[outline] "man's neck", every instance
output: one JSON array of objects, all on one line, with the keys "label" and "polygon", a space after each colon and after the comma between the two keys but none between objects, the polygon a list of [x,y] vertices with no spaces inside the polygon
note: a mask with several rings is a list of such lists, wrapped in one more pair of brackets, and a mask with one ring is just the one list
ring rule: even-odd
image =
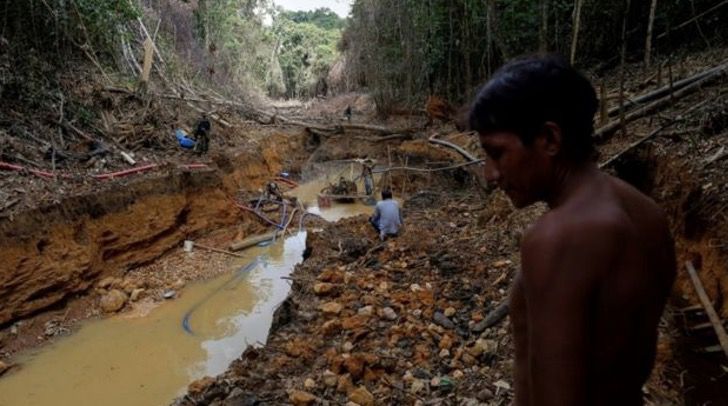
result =
[{"label": "man's neck", "polygon": [[550,209],[554,209],[562,205],[573,196],[580,187],[589,179],[597,175],[599,171],[593,161],[580,164],[563,164],[558,166],[554,172],[554,179],[550,191],[544,200],[548,205]]}]

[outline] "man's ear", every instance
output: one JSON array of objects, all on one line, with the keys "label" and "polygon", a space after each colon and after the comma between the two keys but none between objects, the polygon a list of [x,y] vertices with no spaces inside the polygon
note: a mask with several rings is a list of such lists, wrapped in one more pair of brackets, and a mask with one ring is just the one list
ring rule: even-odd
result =
[{"label": "man's ear", "polygon": [[544,145],[544,149],[548,155],[552,156],[556,156],[562,149],[562,131],[559,125],[552,121],[548,121],[544,123],[542,129],[542,133]]}]

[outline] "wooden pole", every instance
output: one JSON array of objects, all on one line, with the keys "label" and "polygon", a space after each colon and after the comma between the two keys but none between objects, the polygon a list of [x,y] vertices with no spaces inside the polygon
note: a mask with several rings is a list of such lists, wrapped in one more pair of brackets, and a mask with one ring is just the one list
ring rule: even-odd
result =
[{"label": "wooden pole", "polygon": [[240,258],[245,258],[244,256],[236,253],[203,245],[195,242],[193,245],[194,247],[198,247],[206,250],[214,252],[228,255]]},{"label": "wooden pole", "polygon": [[703,286],[691,261],[686,261],[686,267],[697,294],[712,324],[724,353],[728,358],[728,335],[707,294],[705,291]]},{"label": "wooden pole", "polygon": [[570,58],[570,63],[573,65],[575,61],[575,57],[578,40],[578,36],[580,25],[580,21],[581,11],[583,0],[575,0],[575,6],[573,20],[574,22],[572,36],[572,40]]},{"label": "wooden pole", "polygon": [[540,0],[541,22],[539,32],[539,52],[543,53],[547,52],[548,48],[548,42],[547,38],[548,32],[548,0]]},{"label": "wooden pole", "polygon": [[625,7],[623,17],[621,39],[621,60],[620,64],[619,103],[619,114],[620,126],[623,137],[626,135],[625,106],[624,107],[625,76],[626,52],[626,35],[627,19],[630,7],[631,0],[625,0]]},{"label": "wooden pole", "polygon": [[265,234],[251,237],[245,239],[241,241],[232,243],[229,247],[230,251],[239,251],[246,248],[250,247],[259,243],[273,239],[276,235],[278,231],[274,231]]},{"label": "wooden pole", "polygon": [[645,54],[644,61],[645,69],[649,68],[651,61],[652,42],[653,30],[654,21],[657,3],[657,0],[652,0],[651,3],[646,37],[645,48]]},{"label": "wooden pole", "polygon": [[141,78],[141,82],[144,84],[148,83],[152,67],[153,57],[154,56],[153,43],[151,39],[147,38],[144,42],[144,52],[143,66]]},{"label": "wooden pole", "polygon": [[600,88],[600,126],[606,125],[609,119],[608,112],[608,105],[606,84],[604,80],[602,80]]}]

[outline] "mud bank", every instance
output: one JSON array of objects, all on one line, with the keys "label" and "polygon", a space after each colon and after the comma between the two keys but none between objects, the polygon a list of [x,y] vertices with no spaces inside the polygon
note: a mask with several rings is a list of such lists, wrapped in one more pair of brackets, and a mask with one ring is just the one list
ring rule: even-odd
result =
[{"label": "mud bank", "polygon": [[71,197],[55,204],[19,214],[0,223],[0,248],[3,258],[0,268],[0,297],[4,298],[0,313],[0,326],[61,303],[70,296],[85,291],[102,277],[117,276],[129,269],[150,262],[177,245],[185,238],[193,237],[223,226],[240,223],[249,225],[254,232],[259,223],[246,220],[232,204],[230,198],[241,189],[256,190],[271,176],[281,171],[286,163],[279,154],[280,149],[288,149],[287,159],[294,157],[300,144],[298,137],[281,135],[276,139],[250,150],[230,156],[216,156],[209,169],[185,171],[173,169],[104,187],[104,193],[92,193]]}]

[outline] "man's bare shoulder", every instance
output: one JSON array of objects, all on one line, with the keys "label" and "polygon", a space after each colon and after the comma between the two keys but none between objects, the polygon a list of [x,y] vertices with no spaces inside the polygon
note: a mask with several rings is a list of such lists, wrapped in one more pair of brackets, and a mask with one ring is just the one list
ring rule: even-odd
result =
[{"label": "man's bare shoulder", "polygon": [[550,211],[537,220],[525,233],[522,244],[522,248],[552,249],[562,247],[574,248],[595,243],[603,243],[616,241],[629,231],[629,222],[626,214],[616,207],[605,206],[586,210],[571,210],[567,208]]},{"label": "man's bare shoulder", "polygon": [[654,200],[631,185],[620,179],[609,175],[606,175],[611,184],[623,205],[624,209],[631,218],[649,222],[656,226],[663,228],[667,228],[667,218],[662,209]]}]

